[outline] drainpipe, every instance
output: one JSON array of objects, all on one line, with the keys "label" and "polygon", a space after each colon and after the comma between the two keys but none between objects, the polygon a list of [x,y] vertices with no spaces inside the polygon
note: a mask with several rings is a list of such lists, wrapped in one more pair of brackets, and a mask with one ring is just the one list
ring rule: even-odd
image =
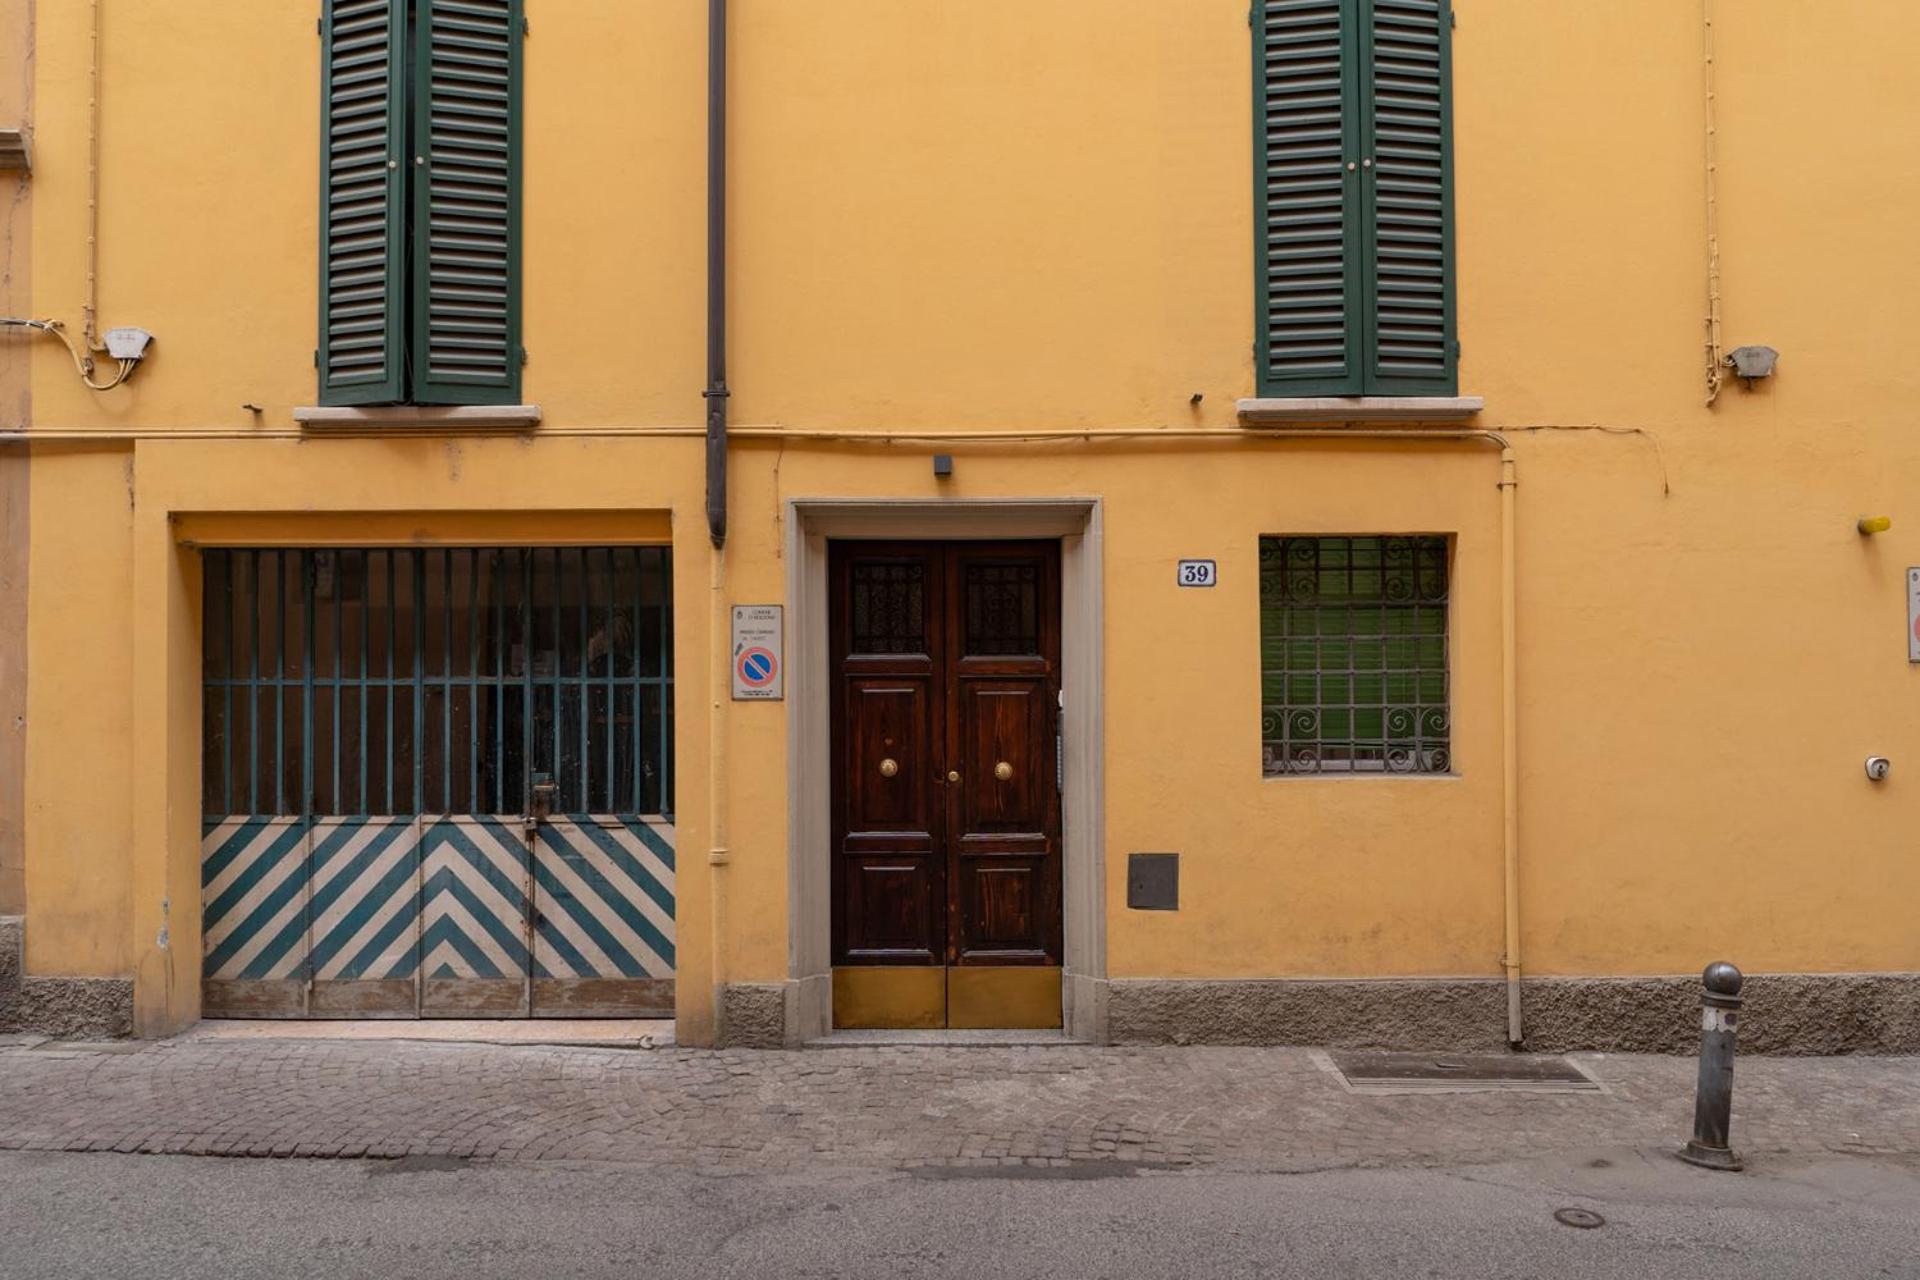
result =
[{"label": "drainpipe", "polygon": [[716,549],[724,545],[727,529],[727,426],[729,393],[726,383],[726,117],[727,111],[726,56],[727,0],[709,0],[708,151],[707,271],[708,282],[706,420],[706,499],[709,534]]},{"label": "drainpipe", "polygon": [[1521,953],[1518,866],[1519,861],[1517,703],[1517,589],[1515,517],[1516,466],[1512,448],[1502,441],[1500,484],[1502,661],[1503,828],[1505,950],[1503,962],[1507,986],[1508,1040],[1516,1048],[1524,1039],[1521,993]]},{"label": "drainpipe", "polygon": [[728,389],[726,383],[726,62],[727,0],[709,0],[707,277],[708,281],[706,419],[706,515],[712,547],[710,573],[710,661],[713,665],[709,728],[710,910],[714,1032],[717,1043],[726,1043],[724,991],[727,979],[726,868],[730,861],[727,826],[728,798],[727,724],[731,676],[730,613],[727,603],[725,552],[728,508],[727,477]]}]

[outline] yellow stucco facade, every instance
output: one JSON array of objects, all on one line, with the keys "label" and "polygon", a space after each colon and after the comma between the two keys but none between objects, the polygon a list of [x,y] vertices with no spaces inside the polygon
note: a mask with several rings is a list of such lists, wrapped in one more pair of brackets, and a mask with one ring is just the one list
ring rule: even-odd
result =
[{"label": "yellow stucco facade", "polygon": [[[718,604],[788,602],[794,502],[1089,499],[1100,511],[1099,911],[1100,981],[1499,978],[1505,949],[1500,453],[1475,440],[1279,439],[1243,423],[1235,403],[1255,395],[1252,116],[1247,0],[734,1],[731,46],[731,534],[717,572],[702,509],[706,6],[687,0],[535,0],[526,56],[524,395],[542,416],[530,433],[302,435],[293,410],[314,403],[319,105],[314,5],[100,2],[99,319],[152,330],[154,352],[121,389],[88,391],[56,340],[0,333],[11,444],[31,443],[25,642],[23,901],[0,905],[24,912],[28,974],[133,979],[137,1030],[162,1035],[198,1017],[199,546],[669,542],[674,556],[680,1036],[713,1039],[722,986],[794,980],[793,702],[725,701]],[[1460,391],[1486,400],[1470,428],[1504,434],[1515,464],[1519,963],[1530,978],[1678,975],[1724,955],[1754,973],[1920,972],[1912,769],[1920,768],[1920,670],[1906,661],[1906,567],[1918,563],[1920,263],[1910,230],[1920,197],[1920,85],[1905,57],[1920,11],[1902,0],[1746,0],[1715,28],[1718,251],[1727,343],[1778,347],[1778,375],[1704,403],[1708,244],[1703,6],[1618,0],[1608,10],[1536,0],[1454,0]],[[1453,537],[1451,775],[1264,778],[1260,762],[1259,536],[1399,532]],[[79,327],[88,278],[89,5],[11,0],[0,15],[31,13],[32,223],[8,238],[14,312]],[[1181,852],[1180,910],[1127,909],[1128,853]],[[1154,428],[1163,439],[980,439],[982,435]],[[1218,561],[1217,590],[1180,591],[1173,566],[1187,556]],[[1869,753],[1896,762],[1883,784],[1862,772]],[[1855,519],[1882,513],[1892,531],[1865,538]]]}]

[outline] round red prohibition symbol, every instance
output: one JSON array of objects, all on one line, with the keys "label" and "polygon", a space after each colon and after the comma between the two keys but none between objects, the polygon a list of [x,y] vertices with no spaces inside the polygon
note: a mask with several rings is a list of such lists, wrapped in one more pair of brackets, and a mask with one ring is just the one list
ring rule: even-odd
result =
[{"label": "round red prohibition symbol", "polygon": [[754,647],[743,652],[737,663],[739,673],[744,683],[755,688],[765,687],[771,683],[777,670],[777,661],[772,652],[764,647]]}]

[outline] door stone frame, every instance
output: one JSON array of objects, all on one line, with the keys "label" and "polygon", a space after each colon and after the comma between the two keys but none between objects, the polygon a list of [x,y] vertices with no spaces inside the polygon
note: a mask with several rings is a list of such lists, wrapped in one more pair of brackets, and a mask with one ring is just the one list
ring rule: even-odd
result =
[{"label": "door stone frame", "polygon": [[783,515],[787,570],[788,742],[789,979],[784,1001],[784,1040],[791,1045],[824,1036],[832,1030],[830,824],[831,769],[827,543],[831,540],[1058,540],[1061,546],[1062,729],[1063,1023],[1069,1037],[1099,1043],[1107,1037],[1103,768],[1103,559],[1101,502],[1096,498],[916,499],[788,499]]}]

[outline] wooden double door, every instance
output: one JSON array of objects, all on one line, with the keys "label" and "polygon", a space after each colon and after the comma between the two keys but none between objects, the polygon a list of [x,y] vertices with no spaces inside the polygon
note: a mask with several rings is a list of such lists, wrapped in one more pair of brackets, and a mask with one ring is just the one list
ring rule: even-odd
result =
[{"label": "wooden double door", "polygon": [[831,547],[832,775],[834,1022],[839,1027],[1056,1027],[1061,1025],[1062,883],[1059,758],[1060,664],[1059,545],[1052,542],[842,542]]}]

